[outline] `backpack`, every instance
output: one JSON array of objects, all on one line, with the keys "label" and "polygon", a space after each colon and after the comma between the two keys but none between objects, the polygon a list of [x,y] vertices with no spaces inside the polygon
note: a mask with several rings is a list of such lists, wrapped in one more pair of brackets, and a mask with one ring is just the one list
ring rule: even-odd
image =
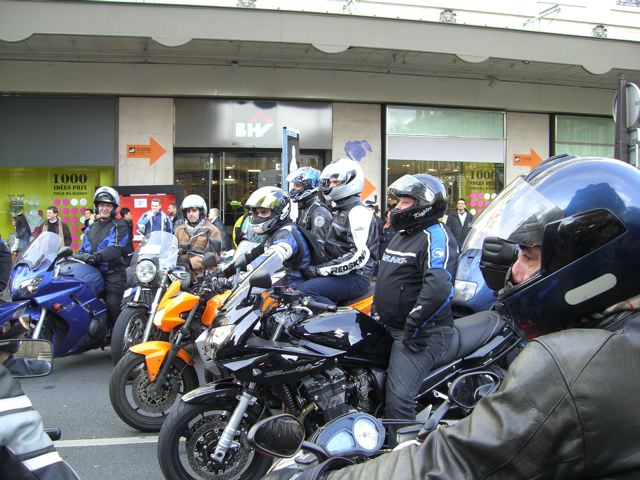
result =
[{"label": "backpack", "polygon": [[309,249],[311,255],[312,265],[320,265],[326,263],[329,259],[326,254],[322,245],[316,238],[312,236],[311,232],[293,225],[292,232],[298,244],[299,256],[303,255],[304,250],[301,244],[303,238]]}]

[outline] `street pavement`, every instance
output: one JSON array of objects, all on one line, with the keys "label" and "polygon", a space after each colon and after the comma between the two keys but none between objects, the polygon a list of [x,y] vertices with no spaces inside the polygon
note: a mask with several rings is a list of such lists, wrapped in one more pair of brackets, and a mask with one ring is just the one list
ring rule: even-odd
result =
[{"label": "street pavement", "polygon": [[123,479],[150,479],[163,479],[157,459],[157,434],[143,434],[123,423],[112,409],[108,394],[108,385],[112,369],[109,349],[92,351],[54,360],[54,372],[46,377],[19,380],[24,390],[30,397],[34,406],[42,415],[45,427],[59,427],[62,431],[62,440],[55,442],[60,454],[76,471],[83,480]]}]

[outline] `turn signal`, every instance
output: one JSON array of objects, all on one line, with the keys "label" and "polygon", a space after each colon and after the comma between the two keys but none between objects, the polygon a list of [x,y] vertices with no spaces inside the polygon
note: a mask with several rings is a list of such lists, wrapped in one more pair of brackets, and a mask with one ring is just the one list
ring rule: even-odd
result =
[{"label": "turn signal", "polygon": [[52,305],[53,310],[58,311],[60,311],[62,308],[62,304],[56,303]]}]

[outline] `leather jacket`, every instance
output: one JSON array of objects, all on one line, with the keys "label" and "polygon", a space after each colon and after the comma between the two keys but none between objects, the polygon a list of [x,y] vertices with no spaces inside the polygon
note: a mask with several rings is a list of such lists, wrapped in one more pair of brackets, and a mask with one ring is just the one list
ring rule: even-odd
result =
[{"label": "leather jacket", "polygon": [[637,412],[640,393],[640,311],[617,314],[617,323],[606,328],[570,329],[543,336],[531,341],[514,362],[499,390],[481,401],[471,415],[451,427],[440,427],[427,438],[423,445],[404,448],[358,465],[329,473],[322,477],[333,480],[409,478],[432,479],[556,479],[585,478],[630,479],[640,477],[640,416]]},{"label": "leather jacket", "polygon": [[325,239],[331,223],[333,219],[333,215],[327,206],[318,199],[317,196],[313,196],[308,199],[298,202],[299,212],[296,221],[296,225],[311,233],[320,245],[324,245]]},{"label": "leather jacket", "polygon": [[376,224],[371,213],[360,200],[359,196],[352,196],[336,202],[334,217],[326,236],[324,248],[327,255],[332,260],[317,267],[320,276],[337,275],[343,275],[353,272],[369,279],[373,274],[378,252],[378,233]]},{"label": "leather jacket", "polygon": [[219,230],[207,219],[200,222],[196,226],[192,226],[187,222],[182,223],[177,227],[174,235],[178,238],[178,246],[182,248],[189,247],[190,251],[186,255],[181,255],[180,259],[184,261],[190,261],[193,271],[198,272],[202,270],[202,255],[207,252],[215,252],[213,239],[221,243],[221,235]]}]

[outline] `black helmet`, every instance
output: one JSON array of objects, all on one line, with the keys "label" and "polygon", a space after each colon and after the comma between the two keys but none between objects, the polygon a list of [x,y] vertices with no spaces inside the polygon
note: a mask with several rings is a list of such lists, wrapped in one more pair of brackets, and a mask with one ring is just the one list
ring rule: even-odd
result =
[{"label": "black helmet", "polygon": [[433,222],[443,216],[447,207],[447,197],[446,190],[442,182],[436,177],[426,174],[407,175],[407,174],[392,183],[388,189],[388,195],[396,198],[405,197],[415,198],[415,204],[411,207],[400,210],[395,208],[391,211],[390,218],[391,224],[395,230],[405,230],[409,228],[419,228]]},{"label": "black helmet", "polygon": [[[255,232],[260,235],[274,230],[284,224],[289,220],[290,206],[290,200],[288,194],[282,189],[275,187],[262,187],[251,194],[245,204],[245,208],[250,209],[251,213],[250,221]],[[259,217],[256,213],[256,208],[262,208],[271,210],[271,215],[268,217]]]},{"label": "black helmet", "polygon": [[[293,185],[289,193],[291,201],[304,203],[306,199],[314,198],[318,190],[320,176],[321,172],[313,167],[300,167],[286,177],[286,181],[293,184]],[[299,183],[299,188],[294,185]]]},{"label": "black helmet", "polygon": [[501,290],[498,299],[503,311],[530,335],[544,334],[577,320],[602,311],[639,293],[640,243],[640,171],[625,163],[613,159],[567,157],[562,161],[528,176],[518,178],[503,191],[481,215],[479,221],[491,223],[496,236],[513,243],[530,247],[541,246],[541,269],[522,283]]},{"label": "black helmet", "polygon": [[110,187],[106,186],[102,186],[97,189],[94,194],[93,200],[94,206],[97,210],[98,206],[98,203],[111,203],[114,207],[111,212],[111,216],[115,216],[120,203],[120,198],[118,192],[114,189]]}]

